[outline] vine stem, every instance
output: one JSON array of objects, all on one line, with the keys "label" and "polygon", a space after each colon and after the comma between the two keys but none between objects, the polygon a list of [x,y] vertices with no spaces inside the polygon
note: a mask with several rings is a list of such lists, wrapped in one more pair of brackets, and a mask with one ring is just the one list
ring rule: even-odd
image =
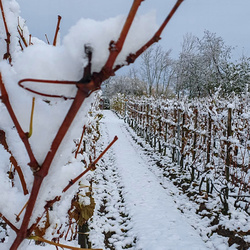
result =
[{"label": "vine stem", "polygon": [[[112,141],[98,157],[94,162],[92,162],[88,168],[78,176],[74,179],[70,181],[68,185],[63,189],[62,193],[66,192],[69,188],[73,185],[82,177],[89,171],[93,169],[97,163],[109,149],[115,142],[118,138],[116,135]],[[35,223],[27,230],[27,234],[30,235],[36,227],[42,218],[46,211],[56,202],[61,200],[61,196],[57,196],[52,200],[46,202],[48,203],[44,206],[45,210],[42,216],[38,218],[37,219],[36,223]],[[19,213],[20,215],[23,210],[22,208],[22,211]],[[26,202],[25,207],[27,206],[27,203]]]},{"label": "vine stem", "polygon": [[[132,54],[131,54],[127,57],[126,61],[128,64],[128,65],[132,63],[146,50],[155,43],[159,41],[162,38],[160,37],[163,31],[181,4],[184,0],[177,0],[176,4],[175,4],[162,24],[151,39],[140,48],[136,53]],[[114,70],[114,72],[118,70],[125,65],[117,65]]]},{"label": "vine stem", "polygon": [[29,193],[27,187],[25,179],[21,168],[18,164],[9,147],[7,143],[5,132],[2,130],[0,130],[0,144],[2,144],[5,150],[11,155],[9,159],[10,161],[13,165],[18,174],[22,187],[24,195],[27,195]]},{"label": "vine stem", "polygon": [[16,238],[11,247],[10,250],[16,250],[23,240],[30,235],[27,235],[29,223],[35,206],[40,189],[44,179],[47,175],[53,159],[64,137],[73,121],[81,106],[84,101],[88,95],[89,86],[94,86],[94,83],[90,82],[89,84],[83,85],[79,85],[77,93],[75,98],[70,108],[55,137],[44,161],[39,170],[34,173],[34,180],[33,185],[30,196],[24,216],[20,229],[17,233]]},{"label": "vine stem", "polygon": [[[57,243],[50,241],[38,236],[33,236],[28,239],[32,239],[38,241],[44,242],[54,246],[68,249],[75,250],[90,250],[90,249],[82,248],[75,247],[71,246],[69,246],[62,244]],[[101,249],[92,249],[93,250],[103,250]]]},{"label": "vine stem", "polygon": [[17,234],[18,230],[5,216],[3,216],[0,212],[0,218],[2,218],[9,227],[10,225],[10,228],[16,232]]},{"label": "vine stem", "polygon": [[59,14],[58,16],[58,20],[55,34],[53,42],[53,46],[56,46],[57,44],[57,39],[60,28],[60,23],[62,18]]},{"label": "vine stem", "polygon": [[31,148],[31,146],[28,140],[28,136],[27,135],[23,130],[20,124],[10,103],[8,94],[4,84],[2,80],[2,76],[0,72],[0,83],[1,97],[2,101],[5,105],[11,118],[22,141],[23,142],[27,152],[30,159],[30,161],[29,165],[33,172],[36,172],[40,167],[35,157]]},{"label": "vine stem", "polygon": [[75,159],[77,159],[77,156],[80,149],[80,147],[82,143],[84,135],[86,129],[86,125],[84,125],[83,128],[80,140],[77,148],[75,154]]},{"label": "vine stem", "polygon": [[23,31],[19,24],[18,25],[17,30],[22,41],[25,47],[29,47],[28,46],[27,42],[23,34]]},{"label": "vine stem", "polygon": [[115,136],[111,143],[107,146],[105,150],[101,153],[97,159],[89,165],[89,167],[74,179],[70,181],[68,185],[64,188],[62,192],[65,192],[81,178],[88,172],[94,168],[97,163],[103,156],[108,150],[118,139],[118,138],[119,137]]},{"label": "vine stem", "polygon": [[4,59],[8,59],[10,64],[11,64],[12,60],[10,52],[10,37],[11,37],[8,27],[6,20],[6,19],[3,6],[2,1],[3,0],[0,0],[0,6],[3,19],[5,29],[6,33],[6,41],[5,39],[7,46],[7,51],[5,55],[4,54]]},{"label": "vine stem", "polygon": [[35,101],[35,97],[33,97],[32,100],[32,105],[30,119],[30,123],[28,137],[29,139],[32,135],[33,131],[33,119],[34,115]]},{"label": "vine stem", "polygon": [[109,51],[110,49],[110,54],[108,59],[106,63],[103,68],[108,72],[112,71],[112,68],[116,59],[120,52],[123,47],[125,41],[132,24],[134,20],[136,14],[140,5],[143,0],[134,0],[133,4],[128,15],[125,23],[118,39],[117,42],[111,41]]}]

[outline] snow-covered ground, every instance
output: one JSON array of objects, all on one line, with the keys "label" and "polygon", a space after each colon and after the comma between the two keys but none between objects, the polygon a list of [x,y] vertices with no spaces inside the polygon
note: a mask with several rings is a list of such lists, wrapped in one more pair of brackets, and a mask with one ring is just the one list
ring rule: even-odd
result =
[{"label": "snow-covered ground", "polygon": [[102,135],[102,142],[105,147],[116,134],[119,139],[112,147],[108,153],[103,157],[102,162],[96,170],[96,192],[95,196],[96,204],[96,212],[90,224],[90,239],[94,247],[101,247],[104,249],[130,249],[143,250],[152,249],[156,250],[185,249],[227,249],[226,244],[222,244],[218,239],[213,242],[209,240],[205,242],[202,238],[199,232],[199,226],[195,225],[197,222],[195,211],[192,218],[186,218],[185,214],[180,211],[176,202],[176,198],[173,194],[178,195],[178,190],[170,182],[162,184],[162,181],[155,171],[152,171],[152,164],[143,151],[133,140],[131,136],[132,132],[128,126],[123,120],[118,118],[112,111],[104,111],[104,118],[101,125]]}]

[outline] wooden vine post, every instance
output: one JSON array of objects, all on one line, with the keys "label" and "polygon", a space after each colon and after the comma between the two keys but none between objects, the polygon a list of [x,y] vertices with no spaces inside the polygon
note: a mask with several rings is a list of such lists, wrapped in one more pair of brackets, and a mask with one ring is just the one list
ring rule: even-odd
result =
[{"label": "wooden vine post", "polygon": [[198,120],[198,111],[197,107],[194,111],[194,135],[193,140],[192,155],[192,159],[193,163],[195,161],[196,153],[197,136]]},{"label": "wooden vine post", "polygon": [[230,139],[232,135],[232,108],[228,108],[228,112],[227,129],[227,141],[226,145],[227,149],[226,153],[226,157],[225,174],[226,180],[229,181],[230,173],[231,156],[231,144]]},{"label": "wooden vine post", "polygon": [[182,130],[181,141],[181,158],[180,163],[181,169],[182,169],[184,165],[185,153],[184,153],[186,141],[187,140],[186,137],[185,133],[186,129],[185,126],[186,120],[186,116],[185,112],[183,112],[182,117],[182,128],[181,132]]},{"label": "wooden vine post", "polygon": [[177,134],[178,126],[177,121],[178,123],[177,116],[177,111],[178,113],[176,105],[174,105],[173,123],[174,123],[172,132],[173,136],[172,157],[172,162],[176,162],[177,160],[176,154],[178,142],[177,141],[178,139],[176,138]]},{"label": "wooden vine post", "polygon": [[[48,148],[47,154],[43,163],[39,164],[31,148],[28,135],[22,129],[13,109],[4,83],[0,76],[0,86],[1,94],[0,99],[5,105],[20,137],[26,149],[30,161],[29,166],[34,175],[33,184],[22,222],[20,228],[16,228],[13,223],[6,219],[4,215],[0,214],[1,218],[9,225],[11,229],[15,231],[16,237],[10,249],[11,250],[16,250],[25,239],[30,239],[41,240],[47,243],[55,245],[60,247],[60,245],[41,238],[33,234],[40,220],[37,218],[37,222],[30,226],[30,221],[35,206],[39,196],[39,192],[42,184],[48,174],[54,158],[63,140],[85,99],[93,92],[100,89],[102,82],[114,75],[117,70],[124,66],[134,62],[146,49],[159,40],[162,32],[176,11],[184,0],[177,0],[174,6],[167,17],[159,28],[149,41],[144,44],[136,53],[128,55],[124,64],[114,66],[115,62],[122,49],[127,36],[138,10],[143,0],[134,0],[119,37],[117,41],[110,41],[109,54],[107,61],[99,72],[91,72],[91,66],[92,52],[91,47],[85,45],[85,50],[88,60],[88,64],[83,70],[83,77],[78,81],[61,81],[37,79],[24,79],[19,82],[19,86],[32,93],[53,98],[63,96],[50,95],[35,91],[30,87],[25,87],[25,82],[38,82],[46,84],[66,84],[75,85],[77,89],[76,95],[73,98],[63,97],[69,99],[73,99],[71,106],[55,136],[50,148]],[[0,6],[2,13],[6,34],[7,51],[4,57],[11,65],[10,42],[10,34],[8,28],[8,24],[5,19],[4,11],[2,1],[0,0]],[[70,181],[69,185],[61,191],[64,192],[88,171],[92,169],[99,158],[99,156],[76,180]],[[53,45],[57,44],[57,35],[61,18],[62,17],[58,16],[58,23],[54,40]],[[60,200],[60,196],[56,196],[54,200],[48,201],[52,204]],[[114,138],[113,142],[118,138]],[[72,247],[67,248],[76,249]]]},{"label": "wooden vine post", "polygon": [[158,149],[159,153],[162,153],[161,136],[162,138],[162,119],[161,115],[162,111],[159,105],[158,110],[158,114],[157,112],[158,120]]},{"label": "wooden vine post", "polygon": [[181,144],[180,134],[181,126],[181,110],[179,106],[177,109],[177,148],[178,146],[177,155],[177,162],[180,167],[180,162],[181,156],[180,158]]},{"label": "wooden vine post", "polygon": [[148,143],[150,139],[149,138],[149,118],[150,120],[149,116],[149,112],[150,108],[148,103],[146,109],[146,125],[145,130],[146,136],[146,140]]},{"label": "wooden vine post", "polygon": [[[198,132],[197,134],[198,122],[198,108],[195,108],[193,112],[194,112],[194,126],[193,137],[192,154],[192,161],[194,164],[196,157],[197,140],[197,136]],[[191,168],[191,183],[194,180],[195,176],[195,169],[192,163]]]},{"label": "wooden vine post", "polygon": [[[207,140],[207,159],[206,163],[208,164],[210,163],[211,153],[211,143],[212,139],[211,141],[212,133],[212,119],[211,114],[209,111],[208,118],[208,129],[207,133],[208,131]],[[212,108],[210,105],[209,110],[212,110]]]}]

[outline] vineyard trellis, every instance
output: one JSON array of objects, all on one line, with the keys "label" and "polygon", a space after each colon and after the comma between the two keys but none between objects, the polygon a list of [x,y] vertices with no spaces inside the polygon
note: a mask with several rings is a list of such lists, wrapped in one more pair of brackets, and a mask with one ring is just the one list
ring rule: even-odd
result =
[{"label": "vineyard trellis", "polygon": [[136,131],[138,135],[144,138],[146,142],[163,156],[171,155],[172,161],[179,165],[180,171],[185,171],[190,173],[188,182],[191,184],[194,180],[199,182],[199,193],[203,189],[208,194],[216,191],[219,195],[223,205],[223,213],[227,214],[228,210],[227,200],[229,196],[235,198],[235,207],[239,206],[250,214],[250,195],[249,197],[250,186],[250,105],[248,96],[237,97],[235,96],[230,100],[221,99],[216,97],[203,99],[189,100],[190,99],[176,100],[158,99],[143,97],[132,97],[126,98],[120,95],[113,99],[113,108],[122,115],[131,127]]}]

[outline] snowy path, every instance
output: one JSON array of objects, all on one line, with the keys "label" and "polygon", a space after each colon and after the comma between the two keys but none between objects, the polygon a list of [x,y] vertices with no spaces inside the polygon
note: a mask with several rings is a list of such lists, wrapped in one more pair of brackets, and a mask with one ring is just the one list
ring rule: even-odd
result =
[{"label": "snowy path", "polygon": [[[113,171],[115,178],[113,187],[109,187],[110,191],[105,193],[118,191],[117,195],[112,197],[118,197],[113,207],[115,208],[116,204],[120,204],[113,212],[113,217],[116,217],[114,212],[123,209],[129,217],[129,221],[127,237],[131,237],[133,233],[135,245],[131,245],[130,249],[154,250],[189,249],[207,249],[206,245],[202,240],[198,233],[187,221],[183,214],[178,210],[176,205],[171,196],[171,192],[163,188],[158,179],[150,170],[149,164],[141,155],[140,148],[135,146],[130,134],[127,129],[127,125],[114,114],[110,111],[104,111],[104,118],[102,121],[102,133],[105,137],[104,141],[111,141],[116,134],[119,139],[113,146],[111,152],[106,157],[112,158],[112,164],[105,169],[109,171]],[[109,185],[112,185],[111,176],[109,176]],[[118,202],[124,199],[125,206]],[[118,247],[114,247],[114,249],[123,249]],[[111,211],[110,207],[108,210]]]}]

